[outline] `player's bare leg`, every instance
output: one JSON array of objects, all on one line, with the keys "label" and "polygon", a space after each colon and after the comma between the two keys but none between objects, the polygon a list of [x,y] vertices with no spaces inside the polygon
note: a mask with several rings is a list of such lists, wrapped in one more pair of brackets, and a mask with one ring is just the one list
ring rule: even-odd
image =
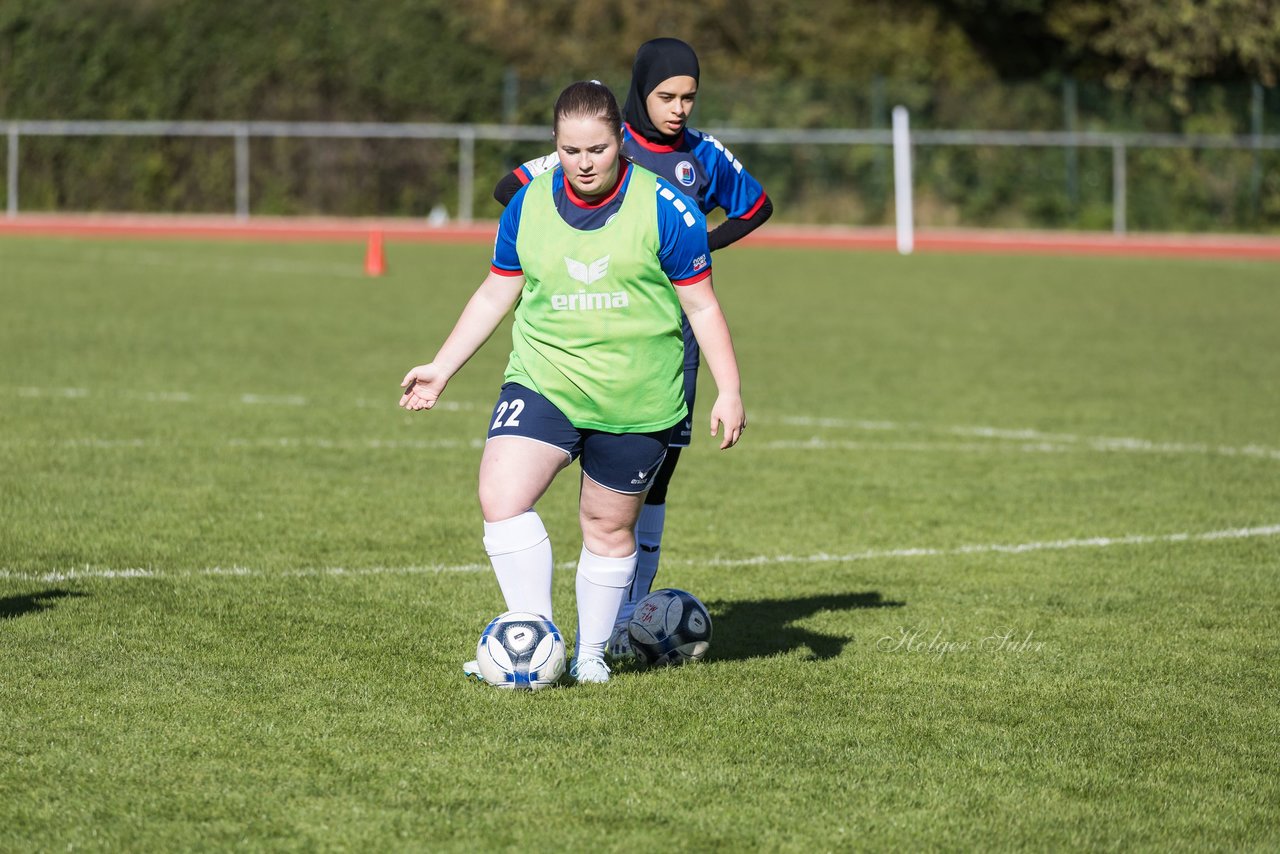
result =
[{"label": "player's bare leg", "polygon": [[580,520],[584,544],[579,563],[576,586],[579,619],[572,674],[581,682],[608,682],[609,671],[603,660],[604,649],[614,624],[615,617],[634,574],[636,562],[634,526],[644,499],[643,494],[626,494],[610,490],[584,476],[580,496]]},{"label": "player's bare leg", "polygon": [[[494,437],[486,443],[480,466],[479,495],[484,521],[484,542],[508,611],[528,611],[552,619],[551,586],[554,566],[551,544],[541,519],[533,508],[560,470],[569,464],[569,455],[558,448],[519,437]],[[469,677],[479,674],[472,661],[462,667]]]}]

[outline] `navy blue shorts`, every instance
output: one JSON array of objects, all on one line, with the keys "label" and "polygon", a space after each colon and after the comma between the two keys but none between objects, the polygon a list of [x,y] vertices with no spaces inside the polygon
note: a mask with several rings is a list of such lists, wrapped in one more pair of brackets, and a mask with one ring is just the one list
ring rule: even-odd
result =
[{"label": "navy blue shorts", "polygon": [[648,490],[673,438],[674,427],[650,433],[615,433],[575,427],[561,411],[545,397],[517,383],[508,383],[503,386],[489,423],[488,438],[515,436],[554,446],[566,453],[571,461],[580,458],[583,472],[590,479],[610,490],[625,494],[639,494]]}]

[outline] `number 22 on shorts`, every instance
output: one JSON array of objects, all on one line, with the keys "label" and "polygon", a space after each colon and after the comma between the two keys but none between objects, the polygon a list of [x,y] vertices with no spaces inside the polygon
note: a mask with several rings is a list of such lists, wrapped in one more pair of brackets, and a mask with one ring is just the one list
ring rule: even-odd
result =
[{"label": "number 22 on shorts", "polygon": [[518,398],[511,401],[501,401],[498,407],[496,417],[490,430],[496,430],[506,427],[520,426],[518,418],[524,407],[524,401]]}]

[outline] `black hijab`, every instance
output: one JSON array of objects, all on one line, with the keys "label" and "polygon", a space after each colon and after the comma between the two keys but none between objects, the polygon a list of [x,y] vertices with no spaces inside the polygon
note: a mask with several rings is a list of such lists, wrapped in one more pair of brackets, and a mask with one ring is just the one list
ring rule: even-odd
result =
[{"label": "black hijab", "polygon": [[629,90],[622,113],[624,121],[647,141],[665,145],[672,145],[677,141],[677,137],[661,133],[650,120],[645,104],[647,97],[663,81],[676,76],[691,76],[696,82],[699,77],[699,66],[696,54],[688,44],[673,38],[658,38],[645,43],[637,50]]}]

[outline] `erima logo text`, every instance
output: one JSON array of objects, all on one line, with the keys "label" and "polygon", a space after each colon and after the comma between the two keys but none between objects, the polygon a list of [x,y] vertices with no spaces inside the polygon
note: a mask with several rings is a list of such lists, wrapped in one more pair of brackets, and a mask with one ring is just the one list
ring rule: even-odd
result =
[{"label": "erima logo text", "polygon": [[626,291],[620,291],[609,293],[589,293],[584,290],[580,290],[576,293],[570,294],[555,294],[551,296],[551,306],[554,311],[585,311],[624,308],[629,307],[629,300]]},{"label": "erima logo text", "polygon": [[589,265],[566,256],[564,258],[569,276],[576,281],[589,285],[601,279],[607,274],[609,261],[611,256],[604,256],[589,263]]}]

